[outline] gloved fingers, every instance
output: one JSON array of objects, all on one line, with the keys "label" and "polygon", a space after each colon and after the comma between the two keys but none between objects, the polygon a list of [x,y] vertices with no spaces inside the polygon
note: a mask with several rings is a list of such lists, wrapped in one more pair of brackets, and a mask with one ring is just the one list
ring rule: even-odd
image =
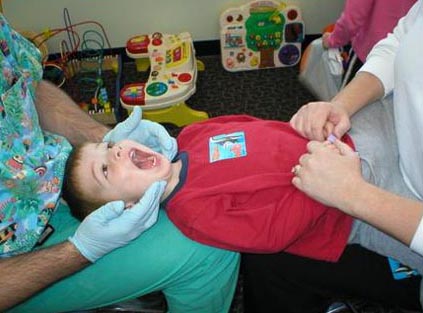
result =
[{"label": "gloved fingers", "polygon": [[150,228],[152,226],[157,222],[160,206],[157,206],[156,210],[152,210],[147,220],[146,220],[144,225],[146,229]]},{"label": "gloved fingers", "polygon": [[[81,254],[91,262],[95,262],[97,259],[112,249],[105,247],[103,240],[108,244],[107,238],[110,237],[110,230],[113,229],[113,221],[117,220],[116,218],[120,217],[124,209],[124,205],[123,201],[115,201],[104,205],[85,218],[79,226],[73,236],[69,237],[68,240],[79,250]],[[111,232],[116,236],[116,230]]]},{"label": "gloved fingers", "polygon": [[158,210],[160,203],[160,199],[165,189],[166,183],[165,181],[160,181],[152,184],[147,190],[144,194],[140,201],[129,210],[135,219],[143,219],[148,216],[154,211]]},{"label": "gloved fingers", "polygon": [[119,200],[120,201],[113,201],[106,204],[101,207],[93,212],[86,218],[86,219],[88,223],[90,218],[95,218],[95,219],[105,223],[116,218],[122,214],[125,208],[125,206],[124,202]]},{"label": "gloved fingers", "polygon": [[177,142],[175,138],[171,137],[165,127],[158,123],[153,122],[145,120],[144,119],[143,123],[149,123],[149,128],[151,136],[149,139],[150,147],[152,147],[158,143],[158,147],[163,155],[167,157],[171,161],[177,153]]},{"label": "gloved fingers", "polygon": [[122,122],[122,125],[124,125],[126,131],[130,132],[135,129],[138,125],[142,118],[142,110],[140,106],[135,106],[132,112],[128,118],[126,120]]},{"label": "gloved fingers", "polygon": [[156,141],[160,143],[160,146],[164,149],[168,150],[172,148],[172,142],[169,142],[169,138],[172,138],[169,134],[165,127],[159,123],[146,120],[142,122],[148,124],[149,133]]},{"label": "gloved fingers", "polygon": [[163,154],[170,160],[172,160],[175,156],[177,152],[177,142],[175,138],[171,137],[167,140],[167,146],[169,147],[164,148],[164,150]]},{"label": "gloved fingers", "polygon": [[148,124],[148,128],[151,134],[157,137],[161,137],[159,136],[164,133],[168,134],[164,126],[157,122],[152,121],[148,120],[143,120],[143,123]]},{"label": "gloved fingers", "polygon": [[112,137],[111,132],[114,130],[110,130],[112,131],[107,132],[105,136],[103,137],[102,141],[105,142],[110,142],[111,140],[111,135]]},{"label": "gloved fingers", "polygon": [[156,202],[149,205],[150,206],[145,206],[139,203],[131,208],[124,212],[125,217],[126,225],[131,225],[130,228],[131,237],[132,239],[139,235],[141,231],[142,232],[149,228],[156,223],[158,216],[159,209],[160,205],[159,202]]},{"label": "gloved fingers", "polygon": [[115,127],[104,136],[103,141],[117,141],[127,137],[134,129],[136,129],[139,124],[141,120],[142,115],[142,111],[140,107],[136,106],[133,110],[130,116],[125,120],[116,125]]},{"label": "gloved fingers", "polygon": [[159,203],[160,202],[160,198],[164,192],[167,184],[167,182],[163,180],[161,181],[157,181],[152,184],[146,191],[144,194],[144,196],[151,197],[152,199],[156,199]]},{"label": "gloved fingers", "polygon": [[144,228],[148,228],[152,226],[157,220],[157,218],[160,207],[160,203],[158,201],[157,203],[153,203],[148,207],[143,207],[143,212],[142,216],[139,215],[135,215],[136,221],[136,223],[141,224]]}]

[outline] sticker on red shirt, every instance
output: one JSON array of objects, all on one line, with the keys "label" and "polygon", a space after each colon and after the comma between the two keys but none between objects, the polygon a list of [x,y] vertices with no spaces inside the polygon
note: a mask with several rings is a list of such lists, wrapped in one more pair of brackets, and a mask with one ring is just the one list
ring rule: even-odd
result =
[{"label": "sticker on red shirt", "polygon": [[241,131],[228,134],[222,134],[214,136],[209,139],[209,158],[211,163],[218,161],[246,156],[247,155],[245,137],[245,133]]}]

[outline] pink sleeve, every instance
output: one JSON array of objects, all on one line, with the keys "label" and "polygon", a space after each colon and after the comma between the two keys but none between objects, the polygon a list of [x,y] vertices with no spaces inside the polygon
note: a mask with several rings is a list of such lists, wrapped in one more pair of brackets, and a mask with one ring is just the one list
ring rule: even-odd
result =
[{"label": "pink sleeve", "polygon": [[343,11],[340,17],[337,21],[334,28],[333,32],[329,38],[328,43],[331,48],[341,47],[347,44],[351,41],[352,36],[357,33],[360,28],[365,24],[370,15],[374,5],[374,0],[347,0]]}]

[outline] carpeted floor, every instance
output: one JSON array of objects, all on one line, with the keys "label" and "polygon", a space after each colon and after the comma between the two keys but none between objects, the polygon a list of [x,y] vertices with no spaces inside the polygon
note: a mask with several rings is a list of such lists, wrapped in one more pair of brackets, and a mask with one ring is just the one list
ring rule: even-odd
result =
[{"label": "carpeted floor", "polygon": [[[205,111],[212,117],[228,114],[248,114],[267,119],[289,120],[290,116],[303,104],[314,98],[298,81],[298,66],[282,68],[237,72],[226,72],[221,65],[219,55],[197,57],[205,64],[205,71],[198,71],[198,76],[196,93],[185,102],[192,108]],[[89,102],[94,93],[96,77],[94,72],[75,75],[63,88],[78,102]],[[129,83],[146,81],[148,72],[137,72],[134,61],[123,64],[121,87]],[[105,71],[102,76],[107,88],[108,95],[112,103],[115,101],[115,85],[116,75],[110,71]],[[123,110],[122,119],[126,112]]]},{"label": "carpeted floor", "polygon": [[[288,120],[293,113],[303,104],[314,98],[298,81],[298,67],[293,67],[237,72],[227,72],[222,68],[219,55],[198,57],[205,64],[205,71],[198,71],[197,89],[195,94],[185,102],[193,109],[205,111],[212,117],[229,114],[249,114],[257,117],[269,119]],[[122,85],[132,82],[145,80],[145,73],[136,73],[134,63],[126,63],[123,70]]]}]

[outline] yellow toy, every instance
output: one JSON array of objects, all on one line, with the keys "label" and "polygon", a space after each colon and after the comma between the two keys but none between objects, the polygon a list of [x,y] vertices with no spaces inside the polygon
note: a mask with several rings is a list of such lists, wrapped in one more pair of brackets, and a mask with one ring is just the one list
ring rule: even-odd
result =
[{"label": "yellow toy", "polygon": [[129,39],[126,46],[126,54],[136,60],[137,70],[146,70],[150,64],[150,74],[147,82],[132,83],[124,86],[120,92],[120,101],[123,107],[131,112],[134,105],[141,105],[143,109],[143,117],[158,122],[166,122],[181,126],[187,125],[196,121],[208,119],[208,113],[194,110],[188,107],[184,102],[196,91],[197,65],[191,35],[186,32],[175,35],[156,33],[149,35],[139,35]]}]

